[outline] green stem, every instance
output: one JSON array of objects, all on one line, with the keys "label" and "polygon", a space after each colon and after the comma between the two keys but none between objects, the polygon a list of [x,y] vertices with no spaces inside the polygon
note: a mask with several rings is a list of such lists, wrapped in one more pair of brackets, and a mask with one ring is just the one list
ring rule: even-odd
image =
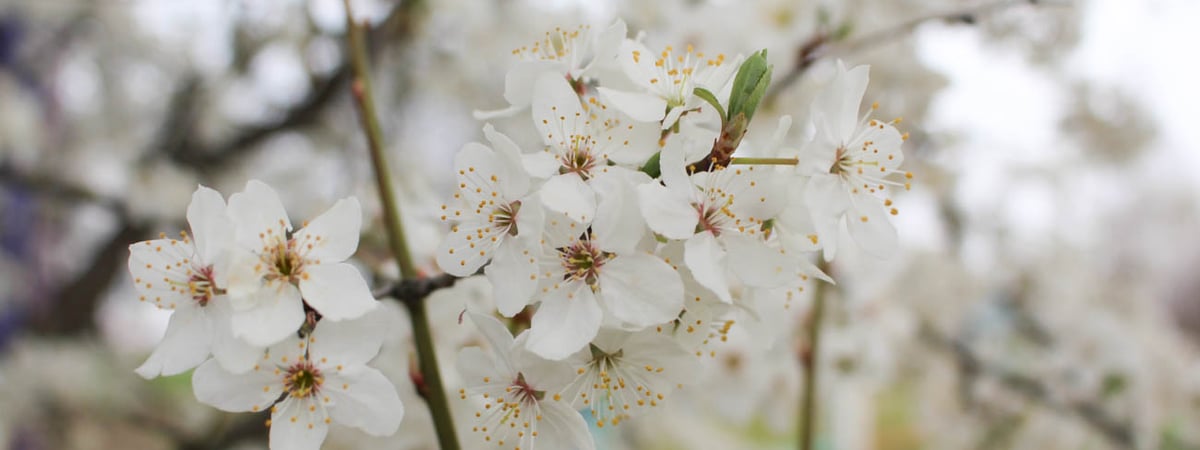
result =
[{"label": "green stem", "polygon": [[730,165],[798,165],[798,158],[765,158],[743,157],[735,157],[730,160]]},{"label": "green stem", "polygon": [[[802,402],[799,417],[799,450],[813,450],[815,442],[815,424],[818,413],[817,406],[817,381],[818,376],[821,329],[823,323],[826,292],[825,282],[820,280],[814,280],[813,289],[813,302],[809,316],[807,334],[808,352],[802,360],[804,377]],[[828,273],[828,265],[822,258],[817,265],[822,272]]]},{"label": "green stem", "polygon": [[[352,89],[368,144],[382,206],[385,225],[388,231],[389,244],[400,268],[402,279],[414,280],[420,277],[407,246],[399,208],[392,187],[390,172],[383,149],[383,141],[373,100],[366,46],[363,27],[354,21],[349,0],[344,0],[347,18],[347,33],[355,76]],[[425,295],[402,301],[409,310],[417,352],[419,368],[426,389],[425,395],[435,426],[441,450],[460,450],[435,353],[432,334],[424,302]]]},{"label": "green stem", "polygon": [[346,0],[347,20],[347,32],[355,77],[352,83],[352,92],[360,113],[360,117],[367,140],[380,198],[384,212],[383,217],[389,236],[390,247],[399,266],[402,278],[413,279],[419,276],[407,245],[399,208],[392,185],[391,175],[384,151],[383,140],[373,99],[364,28],[351,20],[349,0]]}]

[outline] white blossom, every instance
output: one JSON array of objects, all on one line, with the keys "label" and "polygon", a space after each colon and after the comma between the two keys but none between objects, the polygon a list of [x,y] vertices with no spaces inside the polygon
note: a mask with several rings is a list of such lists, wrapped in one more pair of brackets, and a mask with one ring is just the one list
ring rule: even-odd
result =
[{"label": "white blossom", "polygon": [[839,224],[844,220],[855,242],[865,251],[881,258],[890,255],[897,247],[897,234],[887,215],[898,213],[887,196],[895,187],[907,187],[906,183],[887,179],[894,174],[912,175],[897,169],[904,160],[900,147],[905,137],[890,123],[870,118],[870,112],[859,116],[859,106],[868,82],[868,66],[858,66],[848,70],[839,61],[837,74],[831,83],[814,101],[811,114],[816,133],[814,140],[802,151],[797,173],[809,177],[804,194],[805,205],[810,211],[816,234],[814,241],[821,238],[826,260],[832,259],[836,253],[836,237]]},{"label": "white blossom", "polygon": [[145,363],[137,368],[137,373],[146,378],[179,374],[204,362],[211,353],[222,366],[231,371],[247,371],[263,350],[234,337],[230,328],[232,309],[224,292],[228,269],[228,251],[234,229],[226,213],[225,201],[216,191],[200,185],[193,195],[186,214],[193,234],[182,233],[181,239],[163,238],[131,244],[128,265],[141,301],[153,303],[159,308],[173,310],[164,338]]},{"label": "white blossom", "polygon": [[319,321],[310,335],[303,337],[294,335],[271,347],[251,370],[242,374],[230,373],[211,361],[200,366],[193,375],[193,386],[197,400],[226,411],[238,412],[270,410],[270,448],[274,450],[319,449],[324,440],[330,423],[335,422],[360,429],[371,435],[386,436],[396,431],[404,414],[404,408],[394,387],[381,372],[366,365],[378,352],[389,325],[382,314],[370,314],[359,319],[337,322],[326,320]]},{"label": "white blossom", "polygon": [[595,447],[584,420],[569,404],[554,393],[571,379],[570,368],[565,363],[544,360],[524,349],[528,332],[521,333],[515,340],[505,326],[492,317],[472,312],[468,315],[486,339],[492,350],[491,356],[476,346],[462,349],[458,356],[458,367],[467,386],[459,390],[460,400],[476,400],[476,409],[471,429],[485,444],[515,449],[562,448],[589,450]]},{"label": "white blossom", "polygon": [[358,201],[352,197],[340,200],[331,208],[298,231],[293,232],[291,223],[276,192],[265,184],[253,180],[248,182],[245,191],[230,196],[229,213],[236,227],[233,263],[230,271],[228,292],[235,310],[232,323],[234,334],[256,345],[271,345],[296,332],[306,317],[305,303],[326,319],[337,321],[359,317],[374,307],[376,303],[362,276],[354,266],[344,262],[357,250],[362,214]]},{"label": "white blossom", "polygon": [[666,399],[666,395],[694,379],[698,363],[676,341],[653,330],[629,333],[615,330],[603,330],[587,348],[573,355],[568,361],[575,369],[575,377],[561,392],[562,399],[568,400],[577,408],[589,409],[596,421],[596,426],[616,425],[626,418],[657,406]]}]

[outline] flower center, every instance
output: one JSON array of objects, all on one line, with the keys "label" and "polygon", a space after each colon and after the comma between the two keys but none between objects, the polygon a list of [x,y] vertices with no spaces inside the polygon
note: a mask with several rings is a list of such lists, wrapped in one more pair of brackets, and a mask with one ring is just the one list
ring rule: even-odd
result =
[{"label": "flower center", "polygon": [[297,249],[297,241],[293,239],[277,238],[273,245],[264,246],[264,251],[261,255],[261,260],[266,263],[268,268],[265,278],[269,281],[281,281],[291,283],[297,282],[303,275],[304,271],[305,259]]},{"label": "flower center", "polygon": [[719,208],[715,205],[702,203],[693,205],[699,215],[699,220],[696,227],[695,232],[699,233],[707,231],[712,233],[714,237],[720,235],[723,223],[725,222],[725,218],[732,215],[724,208]]},{"label": "flower center", "polygon": [[559,170],[559,174],[573,173],[577,173],[585,180],[590,179],[590,172],[598,165],[592,151],[595,141],[591,136],[581,135],[571,135],[569,150],[560,157],[561,166]]},{"label": "flower center", "polygon": [[588,240],[577,240],[567,247],[559,249],[561,261],[567,273],[565,279],[581,280],[590,285],[597,284],[600,268],[614,255],[600,250]]},{"label": "flower center", "polygon": [[207,306],[208,302],[218,293],[213,280],[213,267],[210,265],[199,269],[192,274],[187,283],[188,289],[193,299],[200,306]]},{"label": "flower center", "polygon": [[284,386],[285,390],[291,397],[298,398],[305,398],[313,396],[319,392],[324,381],[324,377],[319,370],[308,360],[302,360],[289,368],[284,379]]},{"label": "flower center", "polygon": [[518,376],[506,390],[510,398],[523,405],[530,405],[536,403],[544,398],[545,392],[536,390],[528,384],[524,377],[523,373],[518,373]]},{"label": "flower center", "polygon": [[560,60],[572,58],[576,52],[576,42],[582,32],[588,30],[588,26],[581,26],[575,29],[564,29],[557,26],[554,31],[545,33],[542,39],[535,42],[531,47],[525,46],[512,50],[512,55],[517,55],[527,60]]},{"label": "flower center", "polygon": [[506,232],[512,236],[516,236],[518,232],[516,217],[521,207],[521,202],[520,200],[498,206],[489,217],[489,221],[498,229]]}]

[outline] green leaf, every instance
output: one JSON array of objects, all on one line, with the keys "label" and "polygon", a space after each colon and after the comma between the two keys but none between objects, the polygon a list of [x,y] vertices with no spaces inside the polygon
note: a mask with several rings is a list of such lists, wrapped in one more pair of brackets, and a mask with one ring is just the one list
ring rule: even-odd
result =
[{"label": "green leaf", "polygon": [[724,109],[716,98],[714,94],[706,89],[701,87],[697,87],[693,90],[695,95],[706,101],[714,107],[724,122],[727,119],[725,110]]},{"label": "green leaf", "polygon": [[656,152],[639,170],[653,178],[657,178],[661,176],[660,159],[661,152]]},{"label": "green leaf", "polygon": [[726,118],[731,119],[739,114],[744,114],[747,120],[751,119],[769,84],[773,67],[768,64],[766,58],[766,49],[755,53],[745,60],[736,74],[730,95]]}]

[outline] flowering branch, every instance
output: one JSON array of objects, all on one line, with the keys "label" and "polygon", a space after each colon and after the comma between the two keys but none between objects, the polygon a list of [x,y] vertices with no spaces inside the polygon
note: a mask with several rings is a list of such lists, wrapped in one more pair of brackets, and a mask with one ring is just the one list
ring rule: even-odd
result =
[{"label": "flowering branch", "polygon": [[[820,340],[827,290],[824,286],[824,282],[817,280],[813,286],[813,301],[806,330],[808,348],[801,358],[804,377],[801,410],[799,416],[799,449],[804,450],[813,450],[815,440],[815,426],[817,411],[816,391],[819,359]],[[828,273],[828,265],[823,259],[817,264],[821,272]]]},{"label": "flowering branch", "polygon": [[[388,232],[390,246],[399,266],[404,282],[422,284],[408,248],[398,205],[394,194],[389,168],[383,148],[383,140],[374,105],[367,58],[367,51],[363,27],[354,21],[350,3],[346,0],[344,4],[347,18],[347,34],[354,71],[354,79],[351,86],[367,141],[376,177],[377,186],[384,211],[384,219]],[[457,450],[459,446],[435,354],[432,337],[424,301],[430,292],[442,284],[434,282],[429,284],[422,292],[398,297],[409,310],[421,373],[427,389],[425,397],[433,417],[440,447],[444,450]]]}]

